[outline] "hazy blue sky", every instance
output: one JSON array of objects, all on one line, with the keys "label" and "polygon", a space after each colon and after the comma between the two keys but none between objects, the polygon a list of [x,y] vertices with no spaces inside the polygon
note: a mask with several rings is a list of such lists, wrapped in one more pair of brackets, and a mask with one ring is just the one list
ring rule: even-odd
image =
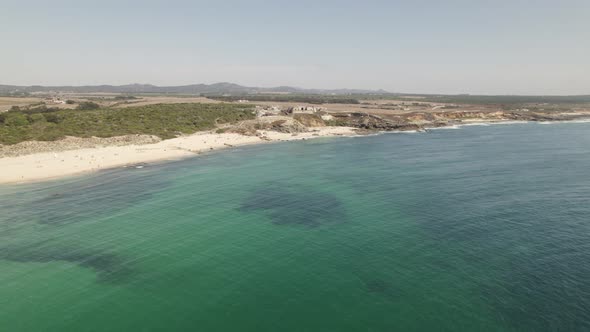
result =
[{"label": "hazy blue sky", "polygon": [[514,94],[590,94],[590,0],[521,1],[517,0],[472,1],[257,1],[148,1],[52,1],[0,0],[0,84],[31,84],[60,85],[150,83],[161,85],[174,85],[228,81],[255,86],[287,85],[314,88],[379,88],[399,92]]}]

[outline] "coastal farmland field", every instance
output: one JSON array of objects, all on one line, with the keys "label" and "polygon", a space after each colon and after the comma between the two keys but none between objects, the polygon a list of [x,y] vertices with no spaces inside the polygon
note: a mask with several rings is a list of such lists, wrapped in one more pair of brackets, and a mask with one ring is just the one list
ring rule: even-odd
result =
[{"label": "coastal farmland field", "polygon": [[0,113],[9,110],[11,107],[16,106],[24,106],[36,103],[42,102],[42,98],[32,97],[0,97]]}]

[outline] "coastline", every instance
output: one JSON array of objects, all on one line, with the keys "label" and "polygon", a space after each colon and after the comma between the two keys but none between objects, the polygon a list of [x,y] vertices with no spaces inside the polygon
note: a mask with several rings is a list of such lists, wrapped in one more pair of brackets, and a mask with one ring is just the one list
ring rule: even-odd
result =
[{"label": "coastline", "polygon": [[174,160],[191,157],[210,151],[248,145],[287,141],[304,140],[322,137],[349,136],[359,135],[353,127],[319,127],[307,132],[295,134],[272,131],[261,131],[259,136],[249,136],[233,133],[215,133],[210,131],[197,133],[149,144],[136,144],[75,149],[56,152],[43,152],[0,158],[0,184],[13,184],[38,182],[112,168],[159,161]]},{"label": "coastline", "polygon": [[458,129],[465,126],[481,126],[532,123],[544,124],[565,123],[579,123],[590,122],[590,117],[570,120],[542,121],[486,120],[466,121],[433,127],[426,126],[419,130],[391,130],[387,131],[365,130],[353,127],[332,127],[328,126],[311,128],[307,131],[294,134],[268,130],[259,130],[256,136],[233,133],[216,133],[212,131],[200,132],[167,140],[162,140],[149,136],[131,138],[124,136],[105,139],[90,138],[84,139],[70,137],[60,141],[77,140],[76,147],[59,151],[53,150],[29,153],[13,156],[0,156],[0,185],[39,182],[108,169],[153,162],[177,160],[194,156],[211,151],[248,145],[287,141],[304,140],[323,137],[378,135],[384,133],[414,133],[427,132],[431,130]]}]

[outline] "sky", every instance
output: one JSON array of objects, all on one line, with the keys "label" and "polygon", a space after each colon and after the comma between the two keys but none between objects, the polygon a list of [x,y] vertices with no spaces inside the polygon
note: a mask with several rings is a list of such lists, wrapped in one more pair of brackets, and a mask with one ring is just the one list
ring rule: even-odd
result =
[{"label": "sky", "polygon": [[392,92],[461,94],[590,94],[590,0],[547,0],[394,1],[349,0],[249,1],[218,0],[214,1],[124,1],[64,1],[0,0],[0,84],[29,85],[78,85],[148,83],[158,85],[180,85],[198,83],[231,82],[249,86],[271,87],[284,85],[308,88],[338,88],[383,89]]}]

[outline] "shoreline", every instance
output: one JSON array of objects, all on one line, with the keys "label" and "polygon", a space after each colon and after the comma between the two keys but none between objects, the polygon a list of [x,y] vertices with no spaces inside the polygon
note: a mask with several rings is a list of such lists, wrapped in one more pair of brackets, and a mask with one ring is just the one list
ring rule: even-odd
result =
[{"label": "shoreline", "polygon": [[0,185],[32,183],[50,180],[108,169],[152,162],[177,160],[196,156],[206,152],[248,145],[288,141],[304,140],[323,137],[352,136],[359,135],[354,127],[319,127],[309,131],[295,134],[272,131],[261,131],[259,136],[249,136],[233,133],[198,132],[194,134],[148,144],[136,144],[75,149],[61,151],[36,153],[0,158]]},{"label": "shoreline", "polygon": [[[234,133],[216,133],[212,131],[199,132],[192,134],[171,139],[144,143],[146,138],[140,139],[140,144],[116,145],[68,149],[60,151],[37,152],[15,156],[0,157],[0,185],[21,184],[46,181],[98,171],[147,163],[178,160],[196,156],[207,152],[249,145],[302,140],[326,137],[339,137],[370,136],[388,133],[418,133],[427,132],[432,130],[459,129],[463,127],[536,123],[541,125],[564,123],[585,123],[590,122],[590,117],[581,119],[548,121],[517,121],[511,120],[501,121],[472,121],[460,123],[450,123],[446,126],[434,127],[425,127],[421,130],[372,131],[351,127],[315,127],[306,132],[302,132],[294,134],[261,129],[256,136],[250,136]],[[113,138],[127,140],[125,136]],[[97,138],[90,138],[85,140],[91,140]]]}]

